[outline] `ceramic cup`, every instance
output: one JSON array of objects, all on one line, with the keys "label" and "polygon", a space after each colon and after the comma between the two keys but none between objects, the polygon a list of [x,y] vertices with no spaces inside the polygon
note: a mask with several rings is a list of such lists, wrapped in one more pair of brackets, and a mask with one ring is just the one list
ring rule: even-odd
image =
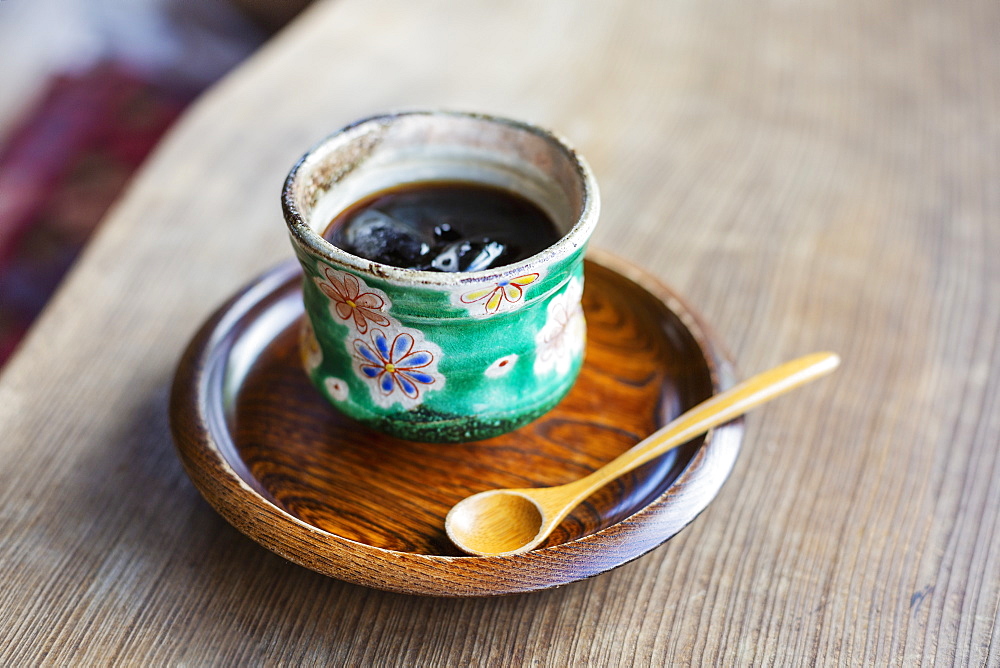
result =
[{"label": "ceramic cup", "polygon": [[[303,363],[314,385],[343,413],[378,430],[407,439],[434,442],[457,442],[483,439],[515,429],[551,409],[568,392],[578,375],[585,349],[585,324],[581,305],[584,251],[598,218],[600,196],[588,165],[561,138],[527,123],[482,115],[447,112],[409,112],[372,117],[349,125],[310,150],[292,169],[283,188],[282,205],[293,246],[304,271],[304,301],[308,317],[302,325],[301,346]],[[562,235],[557,242],[528,259],[494,269],[464,273],[440,273],[394,267],[360,258],[330,244],[321,234],[337,214],[368,196],[400,185],[436,181],[477,183],[506,189],[529,199],[549,215]]]}]

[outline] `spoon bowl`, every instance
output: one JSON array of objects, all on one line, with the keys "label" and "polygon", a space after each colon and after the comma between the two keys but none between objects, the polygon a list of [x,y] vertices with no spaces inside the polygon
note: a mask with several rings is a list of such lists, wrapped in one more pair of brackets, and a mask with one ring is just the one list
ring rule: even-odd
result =
[{"label": "spoon bowl", "polygon": [[717,426],[729,421],[762,404],[803,384],[832,372],[841,362],[835,353],[823,352],[802,357],[759,374],[697,405],[609,463],[581,479],[562,485],[544,488],[487,490],[464,499],[451,508],[446,518],[445,527],[449,539],[460,549],[469,554],[484,556],[501,556],[519,554],[537,547],[576,506],[598,489],[622,475]]},{"label": "spoon bowl", "polygon": [[519,553],[539,544],[549,532],[542,532],[545,521],[545,511],[535,499],[519,490],[488,490],[466,498],[454,507],[449,515],[450,521],[446,526],[452,542],[461,541],[463,550],[477,554],[501,555]]}]

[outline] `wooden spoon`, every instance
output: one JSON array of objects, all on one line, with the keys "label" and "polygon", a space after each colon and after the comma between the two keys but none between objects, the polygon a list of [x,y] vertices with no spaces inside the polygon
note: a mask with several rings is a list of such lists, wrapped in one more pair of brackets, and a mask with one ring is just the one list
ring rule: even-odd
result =
[{"label": "wooden spoon", "polygon": [[537,547],[577,505],[607,483],[703,433],[805,383],[830,373],[839,365],[840,359],[835,353],[822,352],[804,356],[757,375],[697,405],[615,459],[582,479],[558,486],[543,488],[487,490],[463,499],[449,511],[445,523],[447,535],[456,546],[471,555],[498,556],[519,554]]}]

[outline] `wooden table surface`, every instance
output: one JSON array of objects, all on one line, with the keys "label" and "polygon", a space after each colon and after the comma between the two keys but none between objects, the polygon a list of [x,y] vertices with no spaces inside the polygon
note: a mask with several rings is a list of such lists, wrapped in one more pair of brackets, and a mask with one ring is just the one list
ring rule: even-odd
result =
[{"label": "wooden table surface", "polygon": [[[198,103],[172,133],[107,221],[0,381],[0,664],[419,665],[827,665],[1000,664],[1000,38],[1000,2],[976,1],[661,2],[340,0],[318,4]],[[737,467],[715,502],[679,536],[646,556],[605,575],[550,591],[491,599],[435,599],[385,593],[339,582],[283,561],[230,527],[198,495],[175,456],[168,425],[167,392],[180,352],[201,321],[235,289],[291,253],[277,199],[284,174],[305,147],[358,116],[405,107],[457,107],[514,116],[555,128],[579,147],[596,171],[605,204],[595,243],[649,269],[689,298],[730,348],[744,375],[812,350],[833,349],[845,358],[837,374],[753,414]]]}]

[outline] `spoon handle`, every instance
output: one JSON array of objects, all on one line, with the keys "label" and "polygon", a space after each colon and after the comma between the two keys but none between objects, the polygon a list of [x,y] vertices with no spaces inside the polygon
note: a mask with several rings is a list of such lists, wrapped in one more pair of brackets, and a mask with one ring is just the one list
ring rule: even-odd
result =
[{"label": "spoon handle", "polygon": [[573,495],[581,500],[609,482],[720,424],[730,421],[755,407],[799,386],[830,373],[839,365],[840,359],[835,353],[821,352],[801,357],[754,376],[719,394],[715,395],[686,412],[606,465],[589,475],[564,487],[573,487]]}]

